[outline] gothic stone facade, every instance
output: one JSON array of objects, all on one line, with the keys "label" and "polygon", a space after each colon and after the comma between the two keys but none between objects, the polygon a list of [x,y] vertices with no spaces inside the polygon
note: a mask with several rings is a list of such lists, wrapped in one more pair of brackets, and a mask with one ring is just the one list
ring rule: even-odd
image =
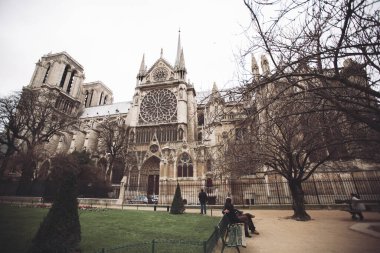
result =
[{"label": "gothic stone facade", "polygon": [[[57,134],[45,145],[50,155],[61,152],[67,153],[84,150],[91,153],[95,160],[99,163],[107,164],[107,153],[99,148],[99,133],[97,126],[106,117],[122,120],[128,126],[130,143],[128,152],[133,154],[136,159],[134,164],[122,165],[121,169],[116,163],[112,180],[116,188],[120,184],[119,199],[123,201],[137,195],[160,195],[160,202],[170,202],[174,192],[171,188],[178,181],[196,185],[205,185],[207,180],[211,181],[215,172],[211,162],[217,158],[213,150],[222,138],[222,134],[230,131],[233,127],[233,117],[239,113],[231,111],[229,118],[219,119],[224,124],[219,124],[210,131],[205,131],[205,123],[215,121],[215,111],[222,109],[223,104],[215,83],[211,95],[206,101],[207,94],[200,93],[197,97],[194,87],[187,79],[187,71],[180,39],[178,38],[177,55],[173,66],[164,58],[162,52],[160,58],[148,69],[143,58],[136,79],[135,92],[130,102],[113,103],[113,95],[111,90],[100,81],[84,83],[85,76],[83,68],[78,62],[65,52],[44,55],[37,64],[28,88],[43,89],[47,88],[59,91],[58,98],[61,110],[68,110],[72,113],[80,112],[79,130],[72,130]],[[49,167],[49,160],[47,159],[39,164],[40,168]],[[186,189],[182,189],[184,197],[186,198]]]},{"label": "gothic stone facade", "polygon": [[[57,101],[59,109],[73,113],[81,112],[79,119],[79,129],[58,134],[51,139],[46,147],[50,155],[60,152],[69,153],[75,150],[87,150],[99,164],[107,164],[107,152],[99,148],[99,131],[97,127],[106,117],[124,122],[128,126],[129,136],[129,152],[135,159],[134,163],[121,165],[115,164],[112,180],[118,193],[120,204],[137,195],[159,195],[159,203],[171,203],[177,181],[187,186],[182,188],[182,196],[193,204],[197,203],[197,191],[204,186],[212,186],[212,180],[222,173],[217,164],[221,143],[228,137],[237,133],[236,123],[242,117],[241,108],[236,103],[232,104],[222,98],[215,83],[209,93],[197,93],[193,85],[187,79],[187,71],[180,39],[178,38],[177,55],[173,66],[163,56],[161,50],[161,56],[148,70],[143,57],[136,79],[135,91],[130,102],[113,103],[113,92],[100,81],[84,83],[85,77],[83,67],[65,52],[45,55],[37,63],[29,87],[35,89],[56,89],[59,93]],[[231,194],[231,189],[227,188],[216,190],[210,187],[209,196],[223,200],[227,195]],[[269,67],[265,56],[261,61],[263,72],[268,71]],[[50,166],[47,158],[39,164],[40,169]],[[253,72],[257,73],[257,65],[254,61]],[[261,178],[268,181],[268,175]],[[227,175],[223,180],[229,180]]]}]

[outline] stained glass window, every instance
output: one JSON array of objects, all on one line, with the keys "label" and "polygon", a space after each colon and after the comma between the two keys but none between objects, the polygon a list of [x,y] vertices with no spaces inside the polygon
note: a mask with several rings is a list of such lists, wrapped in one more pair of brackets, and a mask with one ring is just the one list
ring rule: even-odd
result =
[{"label": "stained glass window", "polygon": [[177,100],[175,95],[170,90],[166,89],[162,89],[160,90],[153,90],[146,94],[142,101],[140,111],[140,119],[147,123],[162,123],[171,122],[176,119],[177,105]]}]

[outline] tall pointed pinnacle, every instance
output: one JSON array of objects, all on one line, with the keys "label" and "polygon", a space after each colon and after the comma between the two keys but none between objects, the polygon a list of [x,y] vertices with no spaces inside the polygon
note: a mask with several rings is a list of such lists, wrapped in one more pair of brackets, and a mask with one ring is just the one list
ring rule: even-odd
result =
[{"label": "tall pointed pinnacle", "polygon": [[178,34],[179,32],[178,37],[177,53],[176,58],[174,68],[178,68],[180,63],[181,55],[182,48],[181,47],[180,31],[179,29]]},{"label": "tall pointed pinnacle", "polygon": [[179,70],[182,70],[186,72],[185,61],[184,57],[183,48],[181,51],[179,64],[178,66]]},{"label": "tall pointed pinnacle", "polygon": [[256,60],[253,54],[252,53],[251,66],[252,73],[253,75],[255,80],[258,80],[260,75],[259,68]]},{"label": "tall pointed pinnacle", "polygon": [[144,74],[145,70],[145,54],[143,54],[143,55],[139,71],[139,74]]},{"label": "tall pointed pinnacle", "polygon": [[210,102],[215,102],[219,103],[223,101],[222,100],[221,95],[215,82],[213,84],[212,91],[210,97]]},{"label": "tall pointed pinnacle", "polygon": [[218,93],[218,89],[215,81],[213,84],[212,90],[212,94]]},{"label": "tall pointed pinnacle", "polygon": [[145,57],[145,54],[143,54],[143,55],[139,71],[136,78],[137,78],[137,85],[142,81],[146,73]]},{"label": "tall pointed pinnacle", "polygon": [[212,99],[217,99],[217,101],[220,97],[220,94],[216,84],[215,81],[213,84],[212,91],[211,95]]},{"label": "tall pointed pinnacle", "polygon": [[264,76],[268,76],[270,72],[270,69],[268,60],[266,56],[264,55],[262,55],[261,58],[261,65],[262,71]]},{"label": "tall pointed pinnacle", "polygon": [[258,73],[259,69],[257,62],[253,54],[252,53],[251,66],[252,74],[257,75],[255,74],[260,74]]}]

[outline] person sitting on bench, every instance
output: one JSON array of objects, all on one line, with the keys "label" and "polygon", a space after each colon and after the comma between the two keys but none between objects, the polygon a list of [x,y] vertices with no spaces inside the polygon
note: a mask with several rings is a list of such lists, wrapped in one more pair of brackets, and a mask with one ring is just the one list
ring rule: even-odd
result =
[{"label": "person sitting on bench", "polygon": [[244,223],[245,236],[247,237],[251,237],[249,234],[248,229],[250,229],[253,234],[259,234],[256,230],[256,229],[253,223],[252,218],[254,218],[254,215],[248,213],[244,213],[241,211],[237,209],[235,209],[233,204],[231,198],[227,197],[225,203],[222,213],[226,215],[231,223]]}]

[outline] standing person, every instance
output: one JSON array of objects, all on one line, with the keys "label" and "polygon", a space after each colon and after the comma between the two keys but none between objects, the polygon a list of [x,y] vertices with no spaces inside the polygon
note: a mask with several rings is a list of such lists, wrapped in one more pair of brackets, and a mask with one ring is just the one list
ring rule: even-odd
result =
[{"label": "standing person", "polygon": [[208,196],[207,197],[206,191],[205,193],[203,189],[202,188],[198,196],[200,204],[200,208],[201,210],[200,214],[206,214],[206,204]]},{"label": "standing person", "polygon": [[364,217],[362,213],[362,211],[365,211],[365,205],[362,203],[358,202],[360,199],[359,195],[354,193],[351,193],[351,210],[352,218],[353,220],[357,220],[357,216],[359,216],[359,219],[362,220],[364,219]]}]

